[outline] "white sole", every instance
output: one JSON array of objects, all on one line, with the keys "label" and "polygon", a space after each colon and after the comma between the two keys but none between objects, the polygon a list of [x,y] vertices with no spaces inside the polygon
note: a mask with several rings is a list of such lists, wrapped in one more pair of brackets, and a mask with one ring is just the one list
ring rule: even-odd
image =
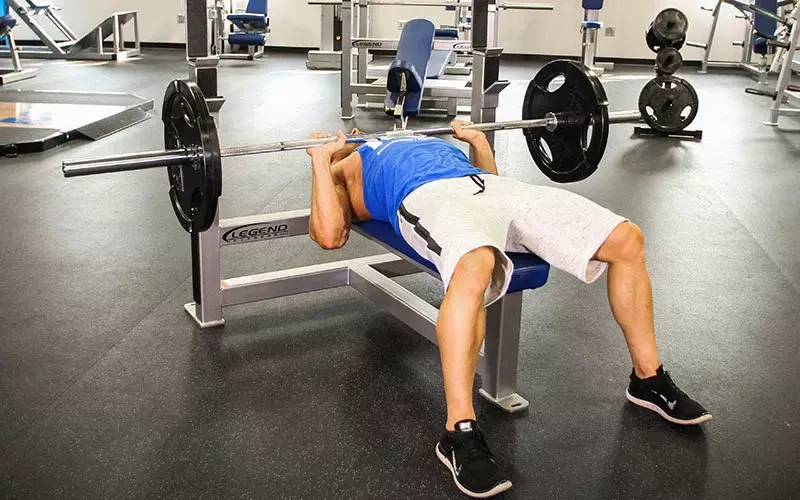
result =
[{"label": "white sole", "polygon": [[663,411],[659,406],[651,402],[633,397],[626,388],[626,398],[632,403],[638,406],[648,409],[657,413],[666,420],[675,424],[682,425],[697,425],[708,421],[712,419],[712,414],[706,414],[691,420],[680,420],[670,416]]},{"label": "white sole", "polygon": [[461,492],[473,498],[487,498],[508,490],[512,487],[512,483],[509,481],[504,481],[487,492],[477,493],[470,491],[463,487],[458,481],[454,471],[450,462],[440,451],[437,443],[435,450],[436,454],[439,459],[450,471],[456,485]]}]

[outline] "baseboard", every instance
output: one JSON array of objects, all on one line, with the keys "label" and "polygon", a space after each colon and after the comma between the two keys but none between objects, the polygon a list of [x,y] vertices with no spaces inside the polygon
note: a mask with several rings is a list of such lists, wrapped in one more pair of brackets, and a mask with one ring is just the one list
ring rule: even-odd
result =
[{"label": "baseboard", "polygon": [[[553,55],[502,53],[501,61],[525,61],[539,63],[546,63],[555,59],[566,59],[579,60],[577,55]],[[641,65],[648,66],[654,64],[654,59],[634,58],[617,58],[597,57],[597,62],[609,62],[621,65]],[[290,54],[304,54],[311,50],[317,50],[317,47],[274,46],[269,45],[265,47],[267,52],[271,51]],[[185,50],[185,43],[163,42],[141,42],[142,49],[148,48]],[[45,45],[39,40],[16,40],[20,46],[41,46]],[[684,66],[701,67],[701,59],[691,60],[684,59]],[[392,56],[396,53],[392,51],[372,50],[373,54],[379,56]],[[133,48],[133,42],[126,42],[126,48]]]}]

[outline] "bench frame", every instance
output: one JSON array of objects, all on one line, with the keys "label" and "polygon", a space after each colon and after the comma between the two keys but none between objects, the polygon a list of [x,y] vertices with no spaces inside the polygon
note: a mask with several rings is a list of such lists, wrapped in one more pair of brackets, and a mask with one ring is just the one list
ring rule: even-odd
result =
[{"label": "bench frame", "polygon": [[[390,278],[424,271],[437,277],[434,272],[405,256],[391,253],[226,279],[221,279],[221,247],[230,245],[265,241],[308,234],[310,210],[293,211],[220,220],[218,214],[213,225],[205,232],[191,234],[193,291],[194,301],[185,305],[185,310],[201,328],[224,326],[223,307],[337,287],[350,286],[433,343],[437,343],[435,327],[439,310]],[[486,336],[477,370],[482,382],[478,393],[507,412],[521,411],[528,407],[529,402],[516,393],[516,386],[522,306],[522,291],[505,296],[486,309]],[[382,242],[362,233],[355,224],[353,230],[386,247]]]}]

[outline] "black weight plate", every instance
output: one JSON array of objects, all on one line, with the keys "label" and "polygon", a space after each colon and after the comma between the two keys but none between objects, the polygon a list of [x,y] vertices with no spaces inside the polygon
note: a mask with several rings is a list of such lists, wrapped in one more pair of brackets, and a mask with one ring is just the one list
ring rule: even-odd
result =
[{"label": "black weight plate", "polygon": [[653,25],[652,22],[646,31],[646,42],[651,51],[658,53],[663,47],[671,47],[677,49],[682,48],[685,43],[686,37],[685,35],[681,38],[675,41],[670,41],[659,39],[653,30]]},{"label": "black weight plate", "polygon": [[672,42],[670,46],[673,48],[680,50],[683,46],[685,43],[686,39],[686,35],[684,35],[684,36],[676,41]]},{"label": "black weight plate", "polygon": [[529,83],[524,100],[522,113],[523,119],[541,119],[552,113],[558,118],[558,126],[552,131],[542,128],[527,128],[523,130],[531,156],[542,172],[553,181],[561,183],[581,181],[594,173],[604,153],[607,142],[609,125],[607,98],[601,83],[582,63],[566,60],[555,60],[544,66]]},{"label": "black weight plate", "polygon": [[642,89],[639,99],[639,109],[645,122],[653,129],[666,134],[680,132],[690,125],[697,115],[699,102],[696,92],[688,82],[680,78],[670,75],[663,75],[650,80]]},{"label": "black weight plate", "polygon": [[658,39],[653,30],[653,25],[651,24],[646,31],[646,42],[651,51],[658,53],[665,45],[662,40]]},{"label": "black weight plate", "polygon": [[653,22],[653,29],[655,36],[666,44],[671,44],[685,38],[688,28],[688,19],[684,13],[677,9],[673,8],[668,8],[663,10],[658,14]]},{"label": "black weight plate", "polygon": [[677,49],[670,47],[666,47],[657,52],[655,65],[657,73],[669,75],[676,73],[682,66],[683,60],[681,54]]},{"label": "black weight plate", "polygon": [[222,179],[220,150],[216,126],[207,106],[204,96],[195,82],[184,80],[173,80],[166,89],[162,110],[162,116],[166,149],[184,149],[197,152],[196,159],[184,166],[168,166],[168,174],[170,186],[170,196],[177,218],[186,231],[191,233],[206,231],[215,220]]}]

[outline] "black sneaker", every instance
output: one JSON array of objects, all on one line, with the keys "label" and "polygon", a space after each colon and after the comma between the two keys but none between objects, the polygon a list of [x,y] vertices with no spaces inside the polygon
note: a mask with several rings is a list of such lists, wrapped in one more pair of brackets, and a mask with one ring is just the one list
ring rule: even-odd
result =
[{"label": "black sneaker", "polygon": [[477,428],[477,423],[473,420],[462,420],[455,424],[455,431],[447,431],[436,445],[436,453],[441,462],[445,464],[451,472],[457,487],[466,495],[476,498],[487,498],[498,494],[511,488],[513,483],[503,477],[490,451],[483,435]]},{"label": "black sneaker", "polygon": [[672,423],[686,425],[695,425],[711,420],[712,416],[702,405],[692,399],[676,386],[668,372],[663,370],[663,366],[659,366],[655,376],[640,380],[633,372],[630,377],[631,381],[626,393],[627,399],[637,405],[654,411]]}]

